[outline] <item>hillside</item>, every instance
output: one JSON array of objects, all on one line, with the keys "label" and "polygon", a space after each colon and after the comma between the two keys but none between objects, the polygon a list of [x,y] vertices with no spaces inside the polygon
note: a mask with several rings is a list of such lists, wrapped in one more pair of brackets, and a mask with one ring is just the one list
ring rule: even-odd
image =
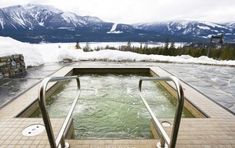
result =
[{"label": "hillside", "polygon": [[81,16],[72,12],[65,12],[51,6],[43,5],[28,4],[29,5],[18,5],[0,9],[0,36],[8,36],[24,42],[30,42],[34,43],[43,42],[64,42],[87,41],[114,41],[134,41],[138,42],[155,41],[163,42],[168,39],[172,41],[181,42],[208,42],[208,38],[212,35],[223,33],[227,42],[235,42],[235,23],[230,22],[222,24],[208,22],[188,21],[174,21],[154,23],[132,24],[121,24],[109,22],[106,22],[94,16]]}]

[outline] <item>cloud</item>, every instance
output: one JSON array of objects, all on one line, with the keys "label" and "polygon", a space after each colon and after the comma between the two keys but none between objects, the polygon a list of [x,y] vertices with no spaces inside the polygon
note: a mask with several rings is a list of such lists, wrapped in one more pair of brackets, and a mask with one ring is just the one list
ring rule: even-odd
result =
[{"label": "cloud", "polygon": [[41,4],[52,5],[60,9],[67,11],[72,11],[77,13],[81,15],[88,15],[97,16],[106,21],[109,21],[121,23],[126,23],[149,22],[154,22],[170,20],[200,20],[205,21],[220,22],[231,21],[235,20],[235,0],[171,0],[66,0],[15,0],[0,0],[0,7],[3,7],[17,4],[21,4],[34,3]]}]

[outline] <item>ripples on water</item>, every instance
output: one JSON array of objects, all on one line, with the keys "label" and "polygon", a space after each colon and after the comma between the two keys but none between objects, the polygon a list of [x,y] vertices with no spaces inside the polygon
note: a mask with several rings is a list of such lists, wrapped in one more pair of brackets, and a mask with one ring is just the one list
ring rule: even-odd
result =
[{"label": "ripples on water", "polygon": [[[82,90],[81,95],[74,112],[74,120],[75,134],[77,139],[117,139],[130,138],[135,139],[152,138],[149,125],[150,125],[150,117],[138,94],[138,81],[141,76],[131,75],[107,75],[103,76],[97,75],[84,75],[80,77]],[[143,82],[143,88],[144,96],[156,114],[157,117],[168,118],[173,118],[175,111],[175,101],[173,97],[163,90],[160,86],[156,87],[157,84],[152,82]],[[62,92],[58,92],[52,97],[48,107],[49,113],[52,117],[61,117],[66,115],[74,97],[76,94],[76,84],[73,80],[65,85]],[[186,109],[183,114],[183,117],[193,117]]]}]

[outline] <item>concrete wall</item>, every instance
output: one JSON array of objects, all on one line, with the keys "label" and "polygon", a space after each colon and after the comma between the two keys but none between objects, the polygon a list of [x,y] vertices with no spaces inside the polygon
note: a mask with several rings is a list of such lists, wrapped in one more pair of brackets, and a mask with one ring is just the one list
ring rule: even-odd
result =
[{"label": "concrete wall", "polygon": [[22,76],[26,74],[26,71],[24,59],[23,55],[19,54],[15,54],[15,55],[0,57],[0,79],[3,78],[9,78],[13,77]]}]

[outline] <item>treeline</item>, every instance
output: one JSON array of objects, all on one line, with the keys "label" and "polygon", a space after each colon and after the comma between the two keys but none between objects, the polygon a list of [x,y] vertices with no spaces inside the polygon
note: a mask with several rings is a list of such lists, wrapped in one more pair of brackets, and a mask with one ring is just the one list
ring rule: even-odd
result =
[{"label": "treeline", "polygon": [[198,48],[193,47],[189,47],[169,48],[160,47],[146,48],[140,48],[136,47],[128,48],[121,48],[118,50],[125,51],[129,51],[138,53],[143,54],[155,54],[159,55],[176,56],[185,55],[189,55],[193,57],[207,56],[211,58],[225,60],[235,60],[235,48],[233,47],[228,46],[224,46],[223,47],[216,49],[218,48],[204,48],[196,47]]},{"label": "treeline", "polygon": [[[117,48],[109,46],[107,46],[104,48],[97,47],[93,50],[97,51],[105,49],[117,50],[124,51],[129,51],[137,53],[151,55],[149,54],[161,55],[172,56],[189,55],[193,57],[207,56],[211,58],[222,60],[235,60],[235,46],[233,45],[226,44],[221,46],[203,46],[205,47],[199,46],[201,47],[190,46],[178,47],[176,48],[173,42],[168,44],[167,42],[163,47],[148,47],[148,44],[140,44],[140,47],[133,47],[129,41],[126,46],[121,46]],[[89,46],[87,43],[86,46],[83,50],[87,52],[92,51],[89,47]]]}]

